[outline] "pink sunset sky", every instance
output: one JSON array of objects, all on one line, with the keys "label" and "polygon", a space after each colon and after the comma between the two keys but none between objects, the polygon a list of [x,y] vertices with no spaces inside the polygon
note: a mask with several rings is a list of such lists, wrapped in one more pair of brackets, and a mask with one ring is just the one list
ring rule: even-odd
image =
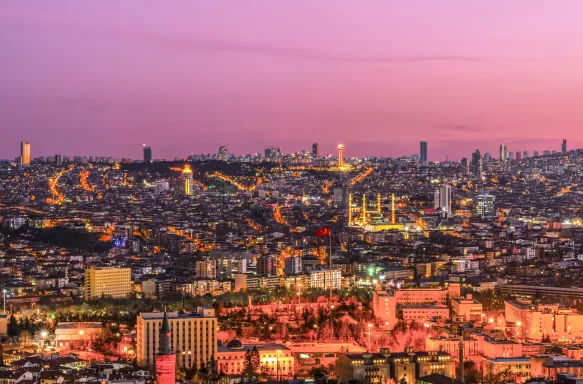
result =
[{"label": "pink sunset sky", "polygon": [[215,151],[224,144],[235,154],[262,152],[266,145],[280,146],[285,153],[310,149],[312,142],[319,142],[323,153],[332,152],[339,142],[346,144],[345,156],[401,156],[419,152],[419,140],[429,141],[429,160],[468,158],[475,148],[497,155],[499,143],[506,143],[510,151],[559,149],[563,137],[568,139],[570,149],[583,146],[583,0],[548,1],[388,0],[355,1],[351,0],[47,0],[43,1],[1,0],[0,11],[0,158],[16,158],[21,140],[31,141],[33,157],[60,154],[141,158],[142,142],[152,146],[154,158],[172,158]]}]

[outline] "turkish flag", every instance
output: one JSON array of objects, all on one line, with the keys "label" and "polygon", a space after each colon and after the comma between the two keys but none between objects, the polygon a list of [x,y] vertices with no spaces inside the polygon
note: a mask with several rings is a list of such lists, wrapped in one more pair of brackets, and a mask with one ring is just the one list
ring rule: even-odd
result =
[{"label": "turkish flag", "polygon": [[330,227],[326,226],[319,229],[315,232],[315,235],[319,237],[327,237],[331,235],[331,231]]}]

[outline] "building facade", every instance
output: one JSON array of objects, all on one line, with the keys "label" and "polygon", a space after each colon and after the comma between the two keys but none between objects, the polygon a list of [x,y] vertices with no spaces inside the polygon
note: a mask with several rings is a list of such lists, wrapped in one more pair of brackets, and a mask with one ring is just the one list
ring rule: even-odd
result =
[{"label": "building facade", "polygon": [[85,271],[84,299],[90,299],[104,297],[117,298],[126,298],[131,294],[132,290],[131,268],[90,268]]},{"label": "building facade", "polygon": [[[177,312],[167,312],[167,319],[172,335],[171,347],[177,357],[176,363],[178,367],[183,368],[201,367],[216,363],[217,349],[217,319],[213,308],[199,307],[196,312],[181,315]],[[164,312],[150,312],[148,313],[140,313],[137,320],[137,349],[136,353],[138,364],[145,367],[151,367],[155,365],[156,355],[160,347],[159,335],[162,327]]]}]

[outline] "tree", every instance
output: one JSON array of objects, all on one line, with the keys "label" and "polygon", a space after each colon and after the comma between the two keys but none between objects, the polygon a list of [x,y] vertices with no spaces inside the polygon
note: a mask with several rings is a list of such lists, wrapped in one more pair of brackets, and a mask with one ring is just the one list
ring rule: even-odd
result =
[{"label": "tree", "polygon": [[477,384],[480,378],[480,371],[477,370],[476,367],[475,363],[472,361],[465,361],[464,364],[464,375],[465,383],[468,384]]},{"label": "tree", "polygon": [[260,368],[260,358],[259,353],[256,347],[252,347],[254,348],[246,351],[244,358],[244,367],[243,372],[246,378],[250,379],[257,376],[259,372]]},{"label": "tree", "polygon": [[16,319],[13,314],[12,316],[11,314],[9,322],[7,326],[7,332],[10,337],[18,337],[20,334],[20,328]]}]

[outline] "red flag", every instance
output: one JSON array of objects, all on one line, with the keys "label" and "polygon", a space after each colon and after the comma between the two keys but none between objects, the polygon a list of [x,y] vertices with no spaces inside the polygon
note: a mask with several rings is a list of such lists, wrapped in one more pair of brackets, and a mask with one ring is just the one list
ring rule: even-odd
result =
[{"label": "red flag", "polygon": [[319,229],[315,232],[315,235],[319,237],[327,237],[331,235],[331,232],[330,227],[326,226]]}]

